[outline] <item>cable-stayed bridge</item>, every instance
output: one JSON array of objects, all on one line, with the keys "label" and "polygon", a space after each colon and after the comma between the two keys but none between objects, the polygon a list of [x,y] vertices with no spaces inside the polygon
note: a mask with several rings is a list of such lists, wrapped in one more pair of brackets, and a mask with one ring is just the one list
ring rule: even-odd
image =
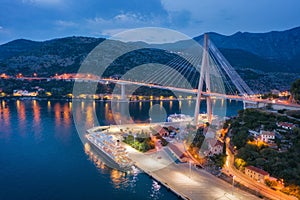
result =
[{"label": "cable-stayed bridge", "polygon": [[201,56],[193,57],[188,54],[180,53],[185,59],[176,58],[167,64],[170,67],[161,67],[153,69],[149,75],[140,71],[136,71],[135,74],[141,74],[141,76],[127,77],[123,76],[119,79],[105,78],[101,78],[101,81],[114,83],[121,86],[120,94],[121,100],[126,100],[125,85],[134,85],[155,88],[162,89],[196,95],[196,102],[194,116],[195,123],[198,124],[198,119],[201,99],[205,98],[206,100],[208,121],[212,121],[212,98],[237,100],[238,101],[244,101],[244,109],[248,104],[252,107],[259,107],[259,105],[273,104],[286,105],[284,102],[276,102],[259,98],[255,96],[253,92],[240,76],[211,41],[209,41],[208,36],[204,35],[203,47]]},{"label": "cable-stayed bridge", "polygon": [[168,63],[157,65],[150,63],[141,67],[139,66],[134,69],[129,70],[131,77],[126,73],[119,79],[111,78],[102,74],[101,76],[93,74],[93,72],[85,74],[64,74],[50,78],[30,77],[26,77],[20,76],[20,79],[29,80],[38,80],[42,79],[90,81],[104,83],[114,83],[121,86],[119,92],[120,100],[127,101],[127,94],[132,94],[125,91],[130,85],[141,86],[167,90],[195,95],[196,103],[194,115],[195,123],[199,122],[197,120],[199,112],[201,99],[205,98],[207,107],[208,119],[211,120],[212,116],[212,105],[211,101],[213,98],[222,99],[230,99],[244,102],[244,106],[249,105],[256,106],[269,104],[299,107],[299,105],[292,104],[285,102],[276,102],[258,98],[230,64],[212,42],[209,40],[206,34],[203,40],[203,45],[200,49],[198,44],[196,48],[190,47],[182,51],[176,53],[177,57],[171,59]]}]

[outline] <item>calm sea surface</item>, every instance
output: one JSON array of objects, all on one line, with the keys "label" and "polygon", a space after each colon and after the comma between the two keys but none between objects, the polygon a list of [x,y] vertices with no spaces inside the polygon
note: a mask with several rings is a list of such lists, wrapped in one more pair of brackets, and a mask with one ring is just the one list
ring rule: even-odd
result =
[{"label": "calm sea surface", "polygon": [[[103,102],[75,103],[63,101],[27,100],[11,100],[9,101],[0,101],[0,200],[36,199],[123,199],[177,199],[176,195],[164,188],[159,186],[156,182],[143,173],[126,174],[106,167],[104,163],[90,151],[85,148],[84,142],[82,143],[76,129],[72,110],[77,109],[76,119],[86,123],[86,129],[95,124],[95,119],[90,119],[90,110],[96,110],[99,125],[114,124],[110,103]],[[185,107],[186,114],[192,114],[194,102],[188,101],[180,103],[176,101],[155,102],[134,102],[129,105],[130,116],[137,122],[148,121],[150,117],[153,122],[163,120],[159,117],[174,113],[180,113]],[[227,116],[236,115],[238,110],[242,108],[242,103],[233,101],[227,103]],[[203,104],[201,108],[205,109]]]}]

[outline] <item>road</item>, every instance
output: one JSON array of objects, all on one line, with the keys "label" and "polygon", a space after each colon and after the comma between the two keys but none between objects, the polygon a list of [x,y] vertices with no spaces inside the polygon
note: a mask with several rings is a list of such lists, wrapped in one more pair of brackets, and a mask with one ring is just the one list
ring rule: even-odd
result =
[{"label": "road", "polygon": [[276,191],[271,189],[262,183],[256,181],[247,176],[243,173],[235,168],[234,165],[234,156],[230,150],[229,147],[230,140],[226,140],[226,145],[227,149],[226,150],[227,154],[227,158],[226,163],[223,169],[225,173],[228,173],[234,176],[234,181],[238,182],[243,185],[252,190],[257,192],[259,195],[259,193],[264,196],[270,199],[277,200],[297,200],[297,198],[292,196],[289,196],[279,191]]}]

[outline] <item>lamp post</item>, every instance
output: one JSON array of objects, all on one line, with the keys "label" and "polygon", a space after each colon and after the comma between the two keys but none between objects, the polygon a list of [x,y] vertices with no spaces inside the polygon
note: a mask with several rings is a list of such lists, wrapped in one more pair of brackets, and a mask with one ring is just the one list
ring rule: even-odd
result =
[{"label": "lamp post", "polygon": [[191,160],[189,160],[189,176],[191,179]]},{"label": "lamp post", "polygon": [[232,188],[232,194],[233,196],[234,187],[234,183],[235,175],[233,175]]}]

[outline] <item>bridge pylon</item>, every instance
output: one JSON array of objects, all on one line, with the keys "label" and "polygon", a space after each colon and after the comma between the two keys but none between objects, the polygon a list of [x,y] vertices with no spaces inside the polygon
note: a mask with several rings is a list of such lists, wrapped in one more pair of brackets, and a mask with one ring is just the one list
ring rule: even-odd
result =
[{"label": "bridge pylon", "polygon": [[[197,127],[198,123],[199,115],[201,100],[202,95],[202,91],[204,84],[204,79],[206,87],[205,90],[208,93],[210,93],[211,89],[210,80],[210,72],[209,59],[208,44],[208,35],[206,34],[204,34],[204,42],[202,60],[200,74],[200,78],[199,80],[197,93],[195,109],[194,116],[194,122]],[[206,97],[207,110],[207,114],[208,122],[211,123],[212,119],[212,104],[211,97],[209,96]]]},{"label": "bridge pylon", "polygon": [[118,83],[121,87],[121,91],[120,100],[122,101],[126,101],[127,100],[125,90],[125,84],[123,83]]}]

